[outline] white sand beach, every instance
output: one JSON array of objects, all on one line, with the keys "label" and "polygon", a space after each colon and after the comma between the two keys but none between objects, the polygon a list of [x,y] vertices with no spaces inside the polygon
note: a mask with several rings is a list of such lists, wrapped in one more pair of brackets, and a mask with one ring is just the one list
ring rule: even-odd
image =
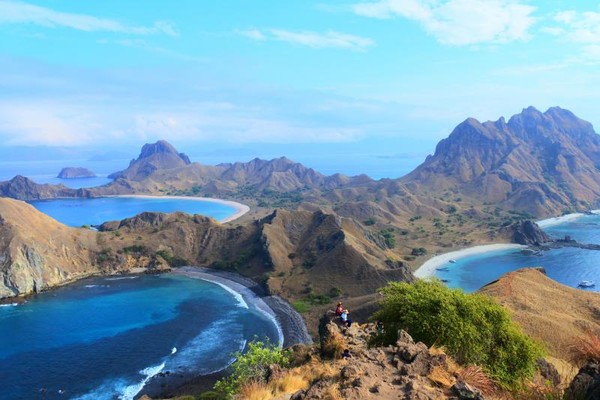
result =
[{"label": "white sand beach", "polygon": [[481,254],[493,251],[515,249],[522,249],[527,248],[527,246],[516,244],[490,244],[488,245],[484,245],[476,246],[435,256],[423,263],[414,273],[415,276],[419,278],[425,278],[433,276],[437,268],[447,265],[452,260],[457,260],[461,258],[478,254]]},{"label": "white sand beach", "polygon": [[219,221],[221,223],[227,223],[239,218],[245,214],[250,210],[250,207],[244,204],[232,201],[220,199],[212,198],[201,197],[181,196],[171,196],[149,195],[115,195],[113,196],[103,196],[106,197],[123,197],[136,198],[159,199],[172,199],[194,201],[200,201],[216,203],[226,205],[234,208],[237,211],[232,215]]}]

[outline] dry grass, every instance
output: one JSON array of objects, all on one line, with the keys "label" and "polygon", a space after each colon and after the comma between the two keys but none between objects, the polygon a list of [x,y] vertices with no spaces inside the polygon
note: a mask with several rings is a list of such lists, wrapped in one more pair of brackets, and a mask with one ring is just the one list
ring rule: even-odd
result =
[{"label": "dry grass", "polygon": [[497,391],[497,386],[491,378],[483,371],[481,367],[473,365],[462,367],[457,371],[457,379],[461,380],[472,386],[477,388],[485,394],[491,394]]},{"label": "dry grass", "polygon": [[276,391],[280,393],[292,393],[297,391],[308,387],[310,383],[309,378],[302,374],[297,374],[290,372],[285,375],[272,383],[276,386]]},{"label": "dry grass", "polygon": [[600,338],[592,332],[588,330],[584,335],[577,338],[576,339],[574,344],[569,347],[572,355],[572,361],[578,364],[582,364],[590,360],[596,361],[596,362],[600,361]]},{"label": "dry grass", "polygon": [[[261,384],[257,382],[251,382],[245,385],[241,388],[237,398],[247,400],[271,400],[284,394],[290,394],[302,389],[307,389],[311,383],[317,380],[329,378],[335,379],[339,378],[340,368],[336,363],[314,361],[304,365],[291,369],[281,377],[272,381],[267,384]],[[336,400],[342,400],[339,391],[336,387],[332,386],[326,393],[325,399]]]},{"label": "dry grass", "polygon": [[237,398],[247,400],[271,400],[274,396],[272,390],[267,386],[261,383],[254,381],[250,381],[252,382],[247,383],[241,387],[236,397]]},{"label": "dry grass", "polygon": [[329,358],[335,359],[339,359],[343,351],[347,347],[346,342],[343,336],[339,332],[333,331],[335,332],[331,332],[330,336],[326,338],[321,347],[321,352],[322,356]]},{"label": "dry grass", "polygon": [[600,321],[597,317],[596,310],[600,310],[600,297],[598,293],[582,291],[559,284],[538,271],[533,269],[522,269],[508,274],[496,282],[481,289],[482,293],[490,295],[511,311],[512,319],[519,324],[527,335],[543,343],[550,356],[570,362],[571,355],[569,348],[576,340],[584,334],[586,329],[600,332]]},{"label": "dry grass", "polygon": [[329,386],[326,390],[323,397],[323,400],[344,400],[344,399],[341,394],[338,387],[334,384],[334,385]]},{"label": "dry grass", "polygon": [[429,379],[440,387],[444,389],[449,389],[456,381],[452,374],[447,371],[446,369],[439,366],[433,367],[428,376]]},{"label": "dry grass", "polygon": [[291,372],[305,377],[309,382],[313,382],[320,379],[329,378],[338,378],[340,373],[340,367],[334,362],[312,362],[299,367],[292,370]]}]

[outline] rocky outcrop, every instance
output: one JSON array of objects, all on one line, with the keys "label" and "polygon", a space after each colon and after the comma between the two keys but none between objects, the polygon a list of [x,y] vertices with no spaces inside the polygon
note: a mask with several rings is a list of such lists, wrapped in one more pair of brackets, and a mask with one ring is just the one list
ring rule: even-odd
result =
[{"label": "rocky outcrop", "polygon": [[58,173],[57,177],[61,179],[68,179],[89,178],[96,177],[96,174],[90,170],[86,168],[80,167],[65,167]]},{"label": "rocky outcrop", "polygon": [[484,399],[481,391],[465,382],[461,378],[455,363],[450,363],[447,355],[440,351],[432,351],[421,342],[416,343],[406,331],[398,331],[398,339],[395,345],[384,347],[373,347],[368,344],[376,333],[375,324],[343,326],[334,321],[324,321],[321,328],[321,344],[329,347],[332,340],[337,341],[340,348],[349,350],[350,358],[344,361],[336,361],[335,365],[339,368],[339,378],[326,377],[315,381],[306,389],[293,394],[290,398],[299,400],[327,398],[327,393],[338,392],[340,398],[354,400],[369,398],[378,399],[392,399],[396,398],[409,399]]},{"label": "rocky outcrop", "polygon": [[590,361],[580,369],[578,373],[574,378],[565,392],[564,398],[568,400],[591,400],[600,399],[600,364],[594,361]]},{"label": "rocky outcrop", "polygon": [[507,229],[511,236],[511,241],[518,244],[539,246],[545,243],[553,242],[553,239],[548,235],[534,222],[530,220],[515,222],[507,228]]}]

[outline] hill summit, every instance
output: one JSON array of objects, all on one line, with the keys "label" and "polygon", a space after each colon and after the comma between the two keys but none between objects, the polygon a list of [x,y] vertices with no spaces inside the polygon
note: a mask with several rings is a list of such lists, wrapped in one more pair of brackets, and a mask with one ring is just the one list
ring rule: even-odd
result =
[{"label": "hill summit", "polygon": [[159,170],[179,168],[191,164],[189,157],[183,153],[179,153],[171,144],[164,140],[160,140],[155,143],[144,145],[138,158],[131,161],[127,169],[108,175],[112,179],[124,178],[130,180],[139,181],[144,179],[151,175],[154,171]]},{"label": "hill summit", "polygon": [[470,117],[456,127],[449,137],[438,144],[434,155],[429,157],[412,172],[402,179],[406,183],[423,191],[438,193],[448,191],[461,194],[485,203],[492,203],[503,208],[527,211],[534,215],[557,214],[576,208],[589,207],[600,197],[600,139],[590,123],[578,118],[570,111],[555,106],[543,113],[533,107],[528,107],[507,122],[502,118],[496,121],[480,122]]}]

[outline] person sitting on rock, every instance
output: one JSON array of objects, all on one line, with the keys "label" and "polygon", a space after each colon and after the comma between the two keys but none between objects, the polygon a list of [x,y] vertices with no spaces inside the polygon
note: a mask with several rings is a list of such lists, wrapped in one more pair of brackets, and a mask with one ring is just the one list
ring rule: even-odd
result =
[{"label": "person sitting on rock", "polygon": [[342,356],[341,354],[342,359],[347,359],[352,357],[350,353],[349,349],[345,349],[342,354]]},{"label": "person sitting on rock", "polygon": [[384,326],[383,322],[379,321],[376,323],[376,327],[377,333],[378,335],[382,335],[384,332]]},{"label": "person sitting on rock", "polygon": [[339,317],[342,314],[343,310],[343,306],[341,302],[338,302],[335,312],[335,315]]},{"label": "person sitting on rock", "polygon": [[349,316],[349,311],[348,309],[344,309],[340,315],[340,317],[341,321],[349,327],[351,326],[352,322],[352,321]]}]

